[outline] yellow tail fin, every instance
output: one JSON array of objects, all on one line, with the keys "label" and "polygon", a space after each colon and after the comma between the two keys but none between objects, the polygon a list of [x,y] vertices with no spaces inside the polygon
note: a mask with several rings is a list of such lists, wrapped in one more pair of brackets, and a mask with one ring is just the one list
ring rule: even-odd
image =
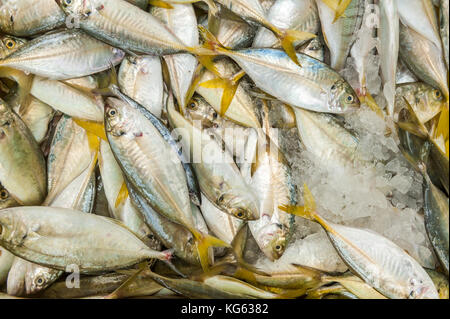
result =
[{"label": "yellow tail fin", "polygon": [[341,16],[345,17],[344,13],[348,6],[351,2],[351,0],[322,0],[323,4],[324,3],[331,9],[335,12],[335,16],[333,22],[332,21],[333,25]]},{"label": "yellow tail fin", "polygon": [[127,186],[125,182],[125,180],[122,184],[116,199],[115,204],[115,208],[119,207],[121,204],[125,202],[129,195]]},{"label": "yellow tail fin", "polygon": [[295,30],[281,30],[276,27],[272,25],[270,29],[271,29],[279,39],[282,47],[286,53],[297,65],[302,66],[298,60],[297,54],[295,50],[295,41],[301,41],[308,40],[316,37],[317,36],[311,33]]},{"label": "yellow tail fin", "polygon": [[302,217],[309,220],[316,221],[317,221],[317,217],[318,217],[315,211],[316,209],[316,204],[313,196],[306,184],[304,184],[304,190],[303,194],[304,202],[304,206],[279,206],[279,209],[288,213]]},{"label": "yellow tail fin", "polygon": [[107,139],[105,131],[104,124],[91,121],[84,120],[78,119],[73,119],[76,124],[84,129],[88,132],[104,140],[105,141],[107,141]]},{"label": "yellow tail fin", "polygon": [[233,99],[239,85],[239,80],[245,75],[245,71],[240,71],[231,78],[229,79],[216,78],[199,84],[201,86],[207,88],[222,88],[223,92],[221,100],[221,104],[220,115],[224,116],[228,109]]},{"label": "yellow tail fin", "polygon": [[230,245],[217,238],[210,235],[200,233],[200,232],[194,229],[190,230],[194,236],[196,240],[197,249],[201,265],[204,271],[208,271],[209,267],[209,247],[230,247]]},{"label": "yellow tail fin", "polygon": [[153,6],[168,9],[173,9],[173,6],[169,3],[162,0],[149,0],[149,4]]}]

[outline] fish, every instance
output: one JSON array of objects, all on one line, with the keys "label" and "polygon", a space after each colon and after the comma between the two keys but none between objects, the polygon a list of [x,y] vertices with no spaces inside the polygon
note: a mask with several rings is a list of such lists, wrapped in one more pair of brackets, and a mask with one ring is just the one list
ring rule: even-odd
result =
[{"label": "fish", "polygon": [[249,23],[262,26],[271,31],[279,40],[287,55],[296,65],[302,65],[295,52],[294,47],[294,41],[313,39],[315,35],[311,33],[292,29],[283,29],[278,27],[273,23],[271,22],[269,17],[267,17],[266,13],[261,4],[258,0],[216,0],[220,5],[228,9],[238,16],[242,18]]},{"label": "fish", "polygon": [[0,285],[3,285],[6,281],[7,277],[15,258],[13,254],[12,254],[4,248],[0,246]]},{"label": "fish", "polygon": [[[259,217],[258,201],[255,194],[249,187],[240,173],[230,154],[227,150],[223,150],[221,139],[211,135],[205,134],[175,110],[174,105],[168,105],[168,114],[169,122],[176,129],[176,133],[182,136],[182,142],[186,151],[190,154],[191,161],[197,176],[202,193],[218,208],[235,217],[246,220],[253,220]],[[200,145],[203,154],[196,154],[194,150],[194,145]],[[204,154],[204,148],[207,144],[209,149],[208,154]]]},{"label": "fish", "polygon": [[229,244],[231,244],[237,233],[239,229],[243,224],[242,220],[228,214],[219,209],[212,203],[209,200],[206,196],[202,195],[201,212],[203,216],[208,227],[212,232],[218,238]]},{"label": "fish", "polygon": [[195,226],[190,203],[189,190],[187,184],[186,174],[179,156],[154,125],[139,109],[135,109],[132,105],[116,98],[107,98],[105,110],[105,127],[109,143],[116,159],[130,184],[137,188],[153,209],[170,220],[185,227],[194,235],[198,248],[203,259],[202,266],[207,269],[207,247],[213,244],[222,245],[226,244],[216,240],[205,234],[200,233]]},{"label": "fish", "polygon": [[[122,195],[125,181],[121,170],[114,157],[109,145],[106,141],[101,141],[100,147],[99,166],[102,179],[111,214],[112,217],[121,221],[130,229],[140,236],[145,243],[151,248],[157,250],[161,250],[161,245],[147,225],[145,223],[141,212],[134,206],[128,193],[128,189],[125,190],[126,194]],[[125,196],[125,199],[120,198],[121,196]]]},{"label": "fish", "polygon": [[185,53],[202,54],[204,50],[185,46],[180,39],[161,22],[149,13],[123,0],[109,0],[106,5],[102,1],[96,0],[56,0],[64,12],[69,16],[76,17],[79,28],[91,36],[120,49],[130,53],[153,55],[163,55],[179,53]]},{"label": "fish", "polygon": [[435,118],[435,116],[439,114],[441,110],[445,105],[445,98],[440,90],[422,82],[416,82],[414,83],[406,83],[398,85],[397,84],[395,101],[394,118],[397,118],[399,113],[403,108],[408,108],[403,98],[406,98],[413,109],[420,123],[424,124]]},{"label": "fish", "polygon": [[118,82],[122,91],[131,98],[143,106],[157,117],[161,118],[163,106],[163,93],[164,91],[162,69],[161,62],[159,57],[146,56],[136,57],[129,56],[124,59],[120,66],[118,77]]},{"label": "fish", "polygon": [[63,25],[67,19],[64,13],[53,0],[14,0],[16,1],[5,0],[0,3],[0,30],[5,33],[21,37],[27,37],[55,29]]},{"label": "fish", "polygon": [[219,59],[214,65],[218,72],[221,78],[230,78],[229,83],[224,82],[217,79],[214,73],[207,71],[203,74],[199,80],[199,85],[196,89],[196,93],[203,97],[216,111],[220,115],[245,127],[260,128],[261,126],[258,115],[256,111],[256,106],[252,98],[246,90],[243,83],[239,83],[239,75],[236,79],[235,77],[239,70],[233,63],[224,59]]},{"label": "fish", "polygon": [[338,120],[331,115],[327,114],[319,113],[298,109],[294,109],[298,129],[301,140],[306,149],[313,154],[318,161],[327,167],[332,167],[335,165],[343,167],[353,167],[356,165],[364,164],[364,158],[358,151],[359,140],[358,136],[341,125]]},{"label": "fish", "polygon": [[119,49],[110,46],[85,34],[81,30],[75,29],[50,32],[29,41],[6,58],[0,61],[0,67],[7,66],[53,80],[64,80],[86,76],[103,71],[109,68],[112,62],[115,66],[124,58],[125,53]]},{"label": "fish", "polygon": [[295,205],[297,196],[296,188],[293,182],[292,172],[290,167],[282,152],[278,148],[271,140],[277,138],[274,134],[269,122],[269,109],[266,102],[263,107],[264,119],[264,132],[266,136],[261,137],[258,146],[256,161],[252,167],[251,185],[258,195],[260,206],[260,217],[258,220],[249,222],[249,228],[259,247],[269,259],[273,261],[279,259],[283,254],[287,246],[293,231],[294,221],[293,215],[286,214],[284,211],[280,211],[278,207],[284,205]]},{"label": "fish", "polygon": [[447,0],[440,0],[439,3],[439,18],[440,34],[444,51],[444,56],[446,60],[448,70],[450,66],[449,61],[449,1]]},{"label": "fish", "polygon": [[322,280],[325,282],[336,282],[340,284],[350,292],[360,299],[388,299],[358,277],[349,273],[342,276],[325,276]]},{"label": "fish", "polygon": [[38,205],[42,203],[47,192],[45,160],[41,151],[32,134],[20,118],[4,101],[0,99],[0,152],[1,156],[0,163],[0,182],[8,191],[10,195],[15,201],[21,205]]},{"label": "fish", "polygon": [[208,42],[209,48],[219,55],[225,55],[233,59],[252,80],[258,88],[285,103],[297,108],[302,108],[320,112],[335,113],[339,114],[353,111],[359,108],[360,102],[353,89],[338,73],[325,64],[305,54],[296,54],[302,66],[296,64],[282,51],[275,49],[262,49],[254,48],[232,51],[222,47],[211,33],[199,26],[201,33]]},{"label": "fish", "polygon": [[[184,4],[177,4],[173,3],[172,8],[168,9],[163,8],[153,7],[150,12],[156,17],[160,19],[186,46],[193,47],[199,46],[199,39],[197,27],[197,21],[194,9],[192,5],[188,3]],[[170,78],[170,85],[178,103],[182,110],[185,110],[187,101],[188,102],[192,84],[196,75],[196,70],[198,63],[197,59],[192,54],[176,54],[163,56],[168,69]]]},{"label": "fish", "polygon": [[[87,214],[70,209],[35,206],[28,207],[10,208],[1,211],[0,216],[1,231],[0,240],[1,245],[9,250],[19,257],[48,267],[65,271],[67,266],[76,265],[82,274],[101,272],[128,267],[146,260],[156,258],[163,260],[171,259],[171,251],[156,251],[149,248],[132,232],[120,222],[109,218],[92,214]],[[84,238],[90,237],[90,245],[86,246],[79,240],[80,236]],[[65,254],[68,250],[71,254]]]},{"label": "fish", "polygon": [[442,192],[439,188],[434,185],[426,172],[425,164],[419,162],[418,167],[424,178],[424,185],[423,189],[424,195],[424,213],[425,225],[429,239],[440,262],[447,276],[449,275],[449,199],[447,195]]},{"label": "fish", "polygon": [[341,257],[355,274],[386,297],[394,299],[438,299],[438,294],[433,282],[419,263],[394,243],[382,236],[372,231],[332,223],[322,218],[316,211],[314,198],[305,184],[304,187],[304,207],[279,207],[281,209],[320,224],[327,233],[329,239]]},{"label": "fish", "polygon": [[[280,29],[290,29],[304,31],[313,34],[318,34],[320,27],[320,22],[317,7],[314,0],[303,0],[299,1],[293,0],[277,0],[270,8],[267,14],[267,20]],[[252,47],[263,48],[275,48],[280,47],[280,43],[276,36],[266,28],[260,27],[257,32],[253,41]],[[296,46],[302,45],[304,41],[297,41],[293,43]],[[316,39],[315,37],[312,41]]]},{"label": "fish", "polygon": [[27,41],[26,39],[16,37],[9,35],[0,35],[0,60],[3,60],[23,46]]},{"label": "fish", "polygon": [[33,136],[38,144],[42,143],[47,135],[49,124],[53,118],[55,110],[47,104],[29,95],[23,106],[21,106],[18,114],[22,119],[33,135]]},{"label": "fish", "polygon": [[447,100],[449,96],[447,82],[447,70],[443,56],[441,47],[437,47],[433,42],[424,37],[419,33],[401,24],[400,27],[400,56],[410,70],[422,81],[440,90]]},{"label": "fish", "polygon": [[396,1],[380,1],[380,20],[379,35],[380,39],[379,44],[380,44],[381,70],[383,78],[383,92],[388,104],[387,110],[389,115],[393,116],[394,112],[395,102],[396,75],[399,50],[399,41],[400,19]]},{"label": "fish", "polygon": [[397,2],[398,10],[402,23],[409,28],[420,34],[427,39],[433,42],[438,48],[441,44],[438,17],[431,0],[411,0],[413,1],[398,0]]},{"label": "fish", "polygon": [[18,205],[17,201],[12,198],[9,193],[7,189],[2,186],[0,182],[0,210],[4,208],[13,207]]},{"label": "fish", "polygon": [[356,39],[355,37],[356,33],[360,28],[363,21],[364,13],[366,9],[366,1],[362,0],[353,0],[346,8],[342,16],[335,20],[335,12],[322,0],[316,0],[324,39],[326,44],[330,51],[330,66],[335,70],[340,71],[344,68],[348,54],[350,53],[351,47]]}]

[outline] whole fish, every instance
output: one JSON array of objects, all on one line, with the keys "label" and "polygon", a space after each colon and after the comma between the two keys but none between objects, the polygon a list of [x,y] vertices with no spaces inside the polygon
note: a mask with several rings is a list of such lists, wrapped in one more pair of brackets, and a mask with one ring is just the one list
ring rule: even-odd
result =
[{"label": "whole fish", "polygon": [[199,27],[210,48],[219,54],[232,58],[254,82],[258,88],[278,99],[294,107],[312,110],[317,112],[340,113],[346,113],[354,110],[359,107],[360,103],[353,89],[338,73],[322,62],[303,54],[297,54],[301,67],[293,62],[284,52],[274,49],[248,49],[233,51],[223,48],[209,32],[203,28]]},{"label": "whole fish", "polygon": [[[87,214],[69,209],[46,207],[31,207],[11,208],[3,210],[0,214],[1,235],[0,240],[1,245],[5,247],[16,255],[29,261],[64,271],[68,265],[77,265],[81,273],[92,273],[123,268],[133,265],[145,260],[156,258],[163,260],[171,259],[170,251],[158,252],[149,248],[133,233],[121,223],[112,219],[92,214]],[[89,241],[90,245],[85,246],[79,238]]]},{"label": "whole fish", "polygon": [[316,211],[314,197],[309,191],[306,185],[304,185],[304,207],[283,207],[284,210],[320,224],[325,230],[331,242],[341,257],[355,274],[386,297],[394,299],[435,299],[439,297],[433,282],[419,263],[394,243],[382,236],[372,231],[332,223],[323,219]]},{"label": "whole fish", "polygon": [[436,46],[434,43],[412,29],[402,25],[400,27],[400,56],[408,67],[419,79],[435,88],[440,90],[445,97],[448,98],[447,74],[447,70],[441,47]]},{"label": "whole fish", "polygon": [[[228,150],[223,150],[222,140],[216,137],[203,133],[174,109],[173,105],[168,105],[168,117],[171,124],[182,137],[182,142],[186,150],[190,154],[202,193],[218,208],[235,217],[246,220],[258,219],[259,215],[258,201],[254,193],[247,184],[239,171]],[[209,154],[196,154],[194,150],[194,145],[201,145],[201,150],[208,144]]]},{"label": "whole fish", "polygon": [[352,0],[344,12],[344,14],[335,22],[335,12],[322,0],[316,0],[320,18],[324,40],[330,51],[331,59],[330,67],[338,71],[342,70],[344,68],[348,54],[350,53],[351,47],[355,40],[355,35],[360,28],[362,23],[365,10],[365,0]]},{"label": "whole fish", "polygon": [[[193,6],[190,4],[174,4],[171,9],[153,7],[151,13],[162,21],[186,46],[195,47],[199,45],[199,39],[197,27],[197,21]],[[165,55],[164,59],[167,65],[170,77],[170,85],[181,109],[185,110],[189,92],[195,75],[195,72],[198,62],[196,58],[190,54]]]},{"label": "whole fish", "polygon": [[160,118],[162,113],[163,105],[163,95],[164,91],[161,61],[159,57],[145,56],[139,57],[126,57],[121,64],[118,75],[118,80],[122,91],[155,115],[156,117]]},{"label": "whole fish", "polygon": [[106,3],[101,0],[57,0],[66,15],[77,18],[77,22],[79,27],[88,34],[115,47],[119,48],[128,52],[153,55],[162,55],[178,53],[199,53],[198,48],[193,48],[185,46],[181,40],[161,22],[149,13],[123,0],[110,0]]},{"label": "whole fish", "polygon": [[[314,0],[277,0],[270,8],[267,14],[267,18],[272,24],[281,29],[290,29],[308,32],[312,34],[317,34],[320,28],[320,24],[317,7]],[[266,28],[260,27],[257,32],[253,41],[252,47],[262,48],[280,47],[280,43],[276,36]],[[296,46],[301,45],[303,41],[298,41],[293,44]]]},{"label": "whole fish", "polygon": [[28,42],[6,58],[0,61],[0,66],[7,66],[44,77],[51,79],[60,80],[82,77],[103,71],[110,67],[110,63],[117,64],[124,58],[124,52],[118,49],[112,47],[87,35],[80,30],[73,29],[47,33]]},{"label": "whole fish", "polygon": [[25,124],[20,118],[4,101],[0,99],[0,182],[4,186],[15,201],[22,205],[40,205],[46,195],[46,170],[44,157],[33,136]]},{"label": "whole fish", "polygon": [[259,199],[261,216],[258,220],[249,222],[249,228],[259,247],[270,260],[277,260],[283,255],[292,234],[294,222],[293,216],[279,210],[278,206],[285,205],[295,205],[297,196],[296,189],[293,180],[291,169],[284,156],[278,148],[272,141],[273,135],[268,116],[269,117],[267,103],[264,106],[264,131],[266,135],[259,141],[257,157],[252,170],[252,186]]},{"label": "whole fish", "polygon": [[64,13],[53,0],[2,0],[0,3],[0,30],[8,34],[27,37],[40,33],[51,30],[63,25],[66,20]]},{"label": "whole fish", "polygon": [[191,207],[187,183],[186,174],[179,156],[154,125],[141,111],[130,104],[116,98],[108,98],[106,102],[105,115],[105,128],[111,148],[128,181],[138,189],[148,203],[157,213],[161,214],[170,220],[185,227],[194,235],[203,267],[207,269],[207,249],[211,244],[224,245],[204,234],[200,233],[196,228]]},{"label": "whole fish", "polygon": [[379,40],[381,63],[381,70],[383,78],[383,92],[388,104],[387,110],[389,115],[393,116],[395,103],[395,94],[397,65],[399,48],[399,32],[400,28],[399,15],[396,1],[380,1],[380,19],[379,34],[380,42]]}]

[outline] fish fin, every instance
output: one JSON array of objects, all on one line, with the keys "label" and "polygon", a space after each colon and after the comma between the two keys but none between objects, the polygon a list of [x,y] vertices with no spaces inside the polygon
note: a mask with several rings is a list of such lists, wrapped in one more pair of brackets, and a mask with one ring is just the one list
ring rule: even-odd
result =
[{"label": "fish fin", "polygon": [[223,46],[212,33],[203,26],[199,25],[198,28],[200,35],[205,43],[200,47],[192,47],[187,49],[192,53],[197,56],[200,63],[206,68],[212,72],[217,76],[220,77],[220,75],[217,69],[213,63],[213,58],[218,55],[228,55],[231,51],[230,49]]},{"label": "fish fin", "polygon": [[384,114],[383,112],[378,105],[372,95],[368,92],[366,92],[365,97],[364,95],[363,100],[371,110],[375,112],[379,117],[384,118]]},{"label": "fish fin", "polygon": [[95,95],[110,96],[114,96],[114,94],[111,89],[113,86],[118,87],[119,87],[118,77],[116,69],[112,61],[109,62],[110,66],[110,73],[108,86],[106,88],[98,89],[94,89],[90,92]]},{"label": "fish fin", "polygon": [[196,69],[190,86],[186,93],[185,100],[183,105],[180,104],[180,109],[183,116],[184,116],[186,107],[193,97],[198,86],[202,76],[205,69],[202,64],[199,64]]},{"label": "fish fin", "polygon": [[304,184],[304,190],[303,194],[304,202],[304,206],[293,206],[287,205],[279,206],[279,209],[288,213],[302,217],[309,220],[316,221],[318,216],[315,211],[316,207],[315,201],[313,196],[306,184]]},{"label": "fish fin", "polygon": [[[143,262],[138,265],[138,270],[136,271],[127,279],[115,290],[111,293],[104,298],[106,299],[116,299],[120,298],[120,292],[130,285],[138,276],[140,274],[148,267],[148,262]],[[130,273],[129,271],[128,274]]]},{"label": "fish fin", "polygon": [[84,120],[73,118],[73,120],[77,125],[81,127],[88,132],[100,138],[105,141],[107,141],[104,124],[91,121]]},{"label": "fish fin", "polygon": [[297,41],[309,40],[314,38],[317,36],[311,33],[295,30],[287,29],[289,30],[281,30],[274,26],[271,26],[271,29],[279,39],[282,47],[286,53],[295,63],[301,67],[301,65],[298,59],[297,54],[295,50],[295,46],[294,42]]},{"label": "fish fin", "polygon": [[200,261],[202,268],[205,272],[209,270],[209,247],[229,247],[230,245],[217,238],[207,234],[204,234],[192,228],[191,232],[194,236],[196,240],[197,251]]},{"label": "fish fin", "polygon": [[128,189],[125,182],[123,182],[120,189],[115,202],[115,208],[119,207],[121,204],[125,202],[125,201],[128,197],[129,196]]},{"label": "fish fin", "polygon": [[335,15],[334,19],[332,23],[334,24],[341,16],[343,16],[348,6],[351,2],[353,0],[340,0],[337,7],[335,11]]},{"label": "fish fin", "polygon": [[397,122],[398,126],[414,135],[425,138],[429,136],[429,134],[428,130],[420,121],[415,111],[412,106],[409,102],[404,96],[403,98],[404,102],[405,102],[410,115],[412,116],[413,120],[412,122]]},{"label": "fish fin", "polygon": [[449,146],[448,148],[449,142],[449,112],[448,103],[447,106],[444,106],[441,111],[438,121],[436,129],[433,135],[433,140],[438,139],[442,137],[444,139],[445,149],[443,151],[441,147],[439,147],[442,151],[448,158],[449,154]]},{"label": "fish fin", "polygon": [[203,82],[198,85],[207,88],[222,88],[223,92],[221,100],[221,108],[219,114],[223,117],[226,113],[233,99],[239,85],[239,80],[245,75],[245,71],[240,71],[229,79],[218,78]]},{"label": "fish fin", "polygon": [[306,274],[312,277],[317,278],[321,278],[327,273],[323,271],[312,267],[302,265],[293,263],[294,264],[290,264],[293,266],[299,271],[303,274]]},{"label": "fish fin", "polygon": [[149,4],[153,6],[162,8],[167,9],[173,9],[174,7],[169,3],[162,0],[148,0]]}]

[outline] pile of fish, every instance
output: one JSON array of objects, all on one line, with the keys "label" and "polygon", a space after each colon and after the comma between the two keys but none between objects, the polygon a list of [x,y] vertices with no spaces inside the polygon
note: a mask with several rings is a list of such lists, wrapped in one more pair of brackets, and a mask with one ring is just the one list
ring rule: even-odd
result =
[{"label": "pile of fish", "polygon": [[[292,298],[361,299],[448,298],[449,259],[449,0],[0,0],[0,298]],[[399,230],[388,233],[381,220]],[[416,226],[402,227],[407,218]]]}]

